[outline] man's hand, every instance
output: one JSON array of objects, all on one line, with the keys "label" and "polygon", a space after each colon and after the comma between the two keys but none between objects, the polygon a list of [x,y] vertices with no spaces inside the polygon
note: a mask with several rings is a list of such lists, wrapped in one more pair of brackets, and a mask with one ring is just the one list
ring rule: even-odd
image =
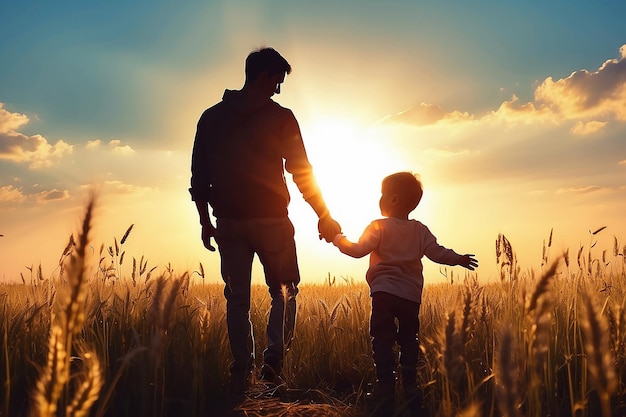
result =
[{"label": "man's hand", "polygon": [[461,256],[463,257],[460,263],[458,264],[468,269],[473,271],[477,266],[478,268],[478,260],[474,258],[475,254],[466,254]]},{"label": "man's hand", "polygon": [[211,245],[210,239],[215,236],[215,232],[216,230],[215,228],[211,223],[202,225],[202,235],[201,235],[204,246],[210,251],[215,251],[216,249],[215,247]]},{"label": "man's hand", "polygon": [[338,222],[328,215],[319,219],[318,224],[318,228],[320,241],[322,238],[328,242],[332,242],[334,237],[341,232],[341,227]]}]

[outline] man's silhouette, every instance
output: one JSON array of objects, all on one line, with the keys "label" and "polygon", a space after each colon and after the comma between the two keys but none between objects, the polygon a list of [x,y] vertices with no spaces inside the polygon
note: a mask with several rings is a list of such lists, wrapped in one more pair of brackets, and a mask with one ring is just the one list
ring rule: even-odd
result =
[{"label": "man's silhouette", "polygon": [[[272,301],[267,328],[267,346],[263,354],[262,380],[275,383],[280,373],[284,356],[294,335],[297,287],[300,280],[294,237],[294,228],[288,216],[287,207],[290,199],[283,170],[290,173],[303,196],[319,217],[318,227],[321,237],[330,242],[341,229],[339,225],[331,216],[316,182],[306,154],[298,123],[292,112],[273,101],[270,97],[280,93],[280,87],[291,68],[288,62],[273,48],[264,48],[250,53],[245,62],[245,84],[240,90],[226,90],[221,101],[203,113],[198,123],[192,158],[191,195],[196,204],[202,227],[202,239],[207,249],[214,250],[209,240],[215,237],[221,258],[221,272],[225,285],[224,295],[227,301],[227,323],[231,350],[234,361],[231,367],[231,387],[238,392],[247,388],[254,361],[254,339],[249,315],[250,301],[251,270],[254,254],[260,258]],[[216,220],[216,227],[210,222],[209,205]]]}]

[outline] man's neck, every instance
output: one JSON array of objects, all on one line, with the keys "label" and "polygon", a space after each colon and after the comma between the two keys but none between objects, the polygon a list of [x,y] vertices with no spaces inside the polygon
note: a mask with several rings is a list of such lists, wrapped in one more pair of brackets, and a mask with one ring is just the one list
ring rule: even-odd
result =
[{"label": "man's neck", "polygon": [[267,95],[263,94],[257,89],[250,85],[244,85],[240,91],[247,102],[254,105],[258,104],[262,104],[270,101],[270,97],[267,97]]}]

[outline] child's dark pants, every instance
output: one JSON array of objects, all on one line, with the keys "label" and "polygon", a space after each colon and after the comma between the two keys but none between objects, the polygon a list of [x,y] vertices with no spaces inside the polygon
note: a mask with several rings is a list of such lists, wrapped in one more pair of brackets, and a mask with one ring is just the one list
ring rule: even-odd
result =
[{"label": "child's dark pants", "polygon": [[372,340],[373,357],[376,368],[376,374],[379,386],[384,385],[388,387],[395,385],[396,356],[394,352],[394,345],[396,341],[400,347],[400,364],[403,383],[405,390],[415,391],[417,367],[419,352],[419,345],[418,334],[420,325],[419,320],[420,303],[412,301],[384,292],[374,292],[372,296],[372,308],[370,324],[370,333]]}]

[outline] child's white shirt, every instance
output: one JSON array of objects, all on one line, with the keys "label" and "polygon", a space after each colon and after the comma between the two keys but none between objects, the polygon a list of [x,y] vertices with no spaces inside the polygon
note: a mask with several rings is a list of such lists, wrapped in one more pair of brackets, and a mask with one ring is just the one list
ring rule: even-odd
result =
[{"label": "child's white shirt", "polygon": [[390,293],[402,298],[421,303],[424,282],[422,258],[425,256],[436,263],[451,265],[458,265],[463,256],[438,244],[436,238],[425,225],[416,220],[405,220],[391,217],[372,221],[366,228],[357,242],[351,242],[342,235],[336,235],[332,242],[343,253],[356,258],[370,254],[369,267],[365,276],[372,294],[379,291]]}]

